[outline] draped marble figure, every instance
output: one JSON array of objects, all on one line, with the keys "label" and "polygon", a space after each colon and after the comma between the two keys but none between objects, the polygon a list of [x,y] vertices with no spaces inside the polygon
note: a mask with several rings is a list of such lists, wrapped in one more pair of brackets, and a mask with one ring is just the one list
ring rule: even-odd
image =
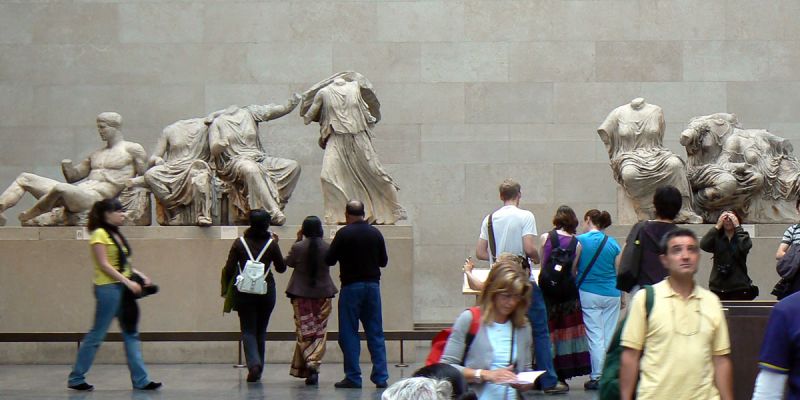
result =
[{"label": "draped marble figure", "polygon": [[742,129],[735,115],[727,113],[718,113],[693,118],[681,135],[680,143],[686,148],[688,159],[688,177],[694,193],[695,205],[707,222],[714,222],[725,209],[736,209],[743,217],[745,223],[783,223],[797,220],[793,202],[800,194],[800,162],[792,153],[794,149],[788,140],[761,129]]},{"label": "draped marble figure", "polygon": [[639,220],[654,218],[654,209],[652,203],[652,196],[657,187],[668,185],[675,186],[683,195],[683,204],[675,222],[692,223],[699,223],[703,221],[692,209],[691,191],[686,174],[684,162],[672,152],[663,146],[663,137],[665,129],[665,122],[662,110],[659,106],[647,103],[641,98],[636,98],[629,103],[616,108],[607,117],[598,129],[598,134],[608,150],[611,166],[615,180],[623,187],[626,193],[632,200]]},{"label": "draped marble figure", "polygon": [[[121,131],[122,117],[116,112],[105,112],[98,115],[96,120],[97,130],[101,139],[107,143],[104,147],[95,151],[76,165],[69,159],[63,160],[61,164],[63,173],[67,183],[29,173],[22,173],[15,180],[0,196],[0,225],[5,225],[6,219],[1,213],[16,205],[25,193],[30,193],[38,200],[31,208],[19,214],[19,220],[24,225],[55,225],[76,224],[76,220],[70,217],[89,210],[96,201],[116,197],[123,191],[128,180],[145,172],[147,160],[144,148],[136,143],[125,141]],[[141,192],[132,192],[124,199],[132,207],[144,207]]]},{"label": "draped marble figure", "polygon": [[327,224],[345,224],[344,208],[349,200],[358,200],[364,203],[367,222],[378,224],[393,224],[398,220],[406,218],[406,210],[398,203],[397,196],[398,187],[379,161],[372,143],[372,129],[380,119],[380,105],[368,80],[357,72],[342,72],[320,82],[304,93],[301,111],[305,124],[320,122],[319,146],[324,150],[321,172],[321,183],[324,201],[324,219]]},{"label": "draped marble figure", "polygon": [[243,107],[231,106],[224,110],[218,111],[209,116],[209,141],[211,154],[218,176],[228,187],[228,197],[235,212],[233,218],[236,223],[247,221],[247,215],[250,210],[262,208],[270,213],[273,225],[283,225],[286,219],[282,211],[292,194],[300,175],[300,165],[294,160],[268,156],[263,147],[258,130],[259,123],[279,118],[291,112],[300,101],[300,95],[296,94],[283,104],[251,105]]},{"label": "draped marble figure", "polygon": [[164,129],[149,162],[150,167],[143,176],[133,180],[133,184],[148,187],[153,193],[157,201],[157,220],[162,225],[190,225],[207,226],[212,224],[212,208],[214,200],[213,185],[213,173],[209,165],[211,160],[208,142],[208,128],[205,118],[195,118],[175,122]]}]

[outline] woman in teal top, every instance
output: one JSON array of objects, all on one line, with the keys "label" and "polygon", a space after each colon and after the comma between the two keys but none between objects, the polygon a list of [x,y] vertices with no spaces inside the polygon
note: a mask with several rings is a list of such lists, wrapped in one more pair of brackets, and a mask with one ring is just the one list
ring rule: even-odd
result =
[{"label": "woman in teal top", "polygon": [[[92,391],[95,387],[86,382],[85,376],[92,364],[97,351],[102,343],[113,319],[119,317],[124,291],[129,290],[135,294],[141,293],[142,287],[131,279],[133,273],[140,275],[147,286],[150,282],[149,278],[131,267],[128,261],[131,254],[130,245],[118,229],[124,222],[124,215],[121,203],[115,199],[107,199],[96,202],[89,213],[88,228],[91,232],[90,243],[95,267],[94,290],[96,305],[94,324],[81,343],[74,366],[68,380],[68,388],[80,391]],[[135,324],[121,324],[127,360],[133,388],[143,390],[154,390],[160,387],[162,383],[150,381],[142,358],[139,334]]]},{"label": "woman in teal top", "polygon": [[[620,305],[620,292],[616,287],[616,273],[620,260],[621,249],[615,239],[606,235],[603,231],[612,224],[609,212],[593,209],[585,212],[584,223],[588,231],[577,237],[582,249],[579,261],[576,282],[579,286],[579,293],[584,322],[588,338],[592,369],[590,380],[583,386],[588,390],[597,390],[605,354],[613,335],[619,317]],[[588,268],[596,253],[596,261]]]}]

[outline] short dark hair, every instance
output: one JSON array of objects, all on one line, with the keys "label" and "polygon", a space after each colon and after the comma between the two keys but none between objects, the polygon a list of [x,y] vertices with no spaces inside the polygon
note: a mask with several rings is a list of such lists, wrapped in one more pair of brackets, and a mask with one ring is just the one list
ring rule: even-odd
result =
[{"label": "short dark hair", "polygon": [[457,369],[450,365],[442,363],[438,363],[423,367],[414,372],[412,376],[417,377],[436,378],[434,379],[446,380],[451,384],[453,391],[452,390],[453,398],[457,398],[469,392],[468,384],[462,373]]},{"label": "short dark hair", "polygon": [[500,184],[499,189],[500,196],[503,201],[513,200],[521,194],[521,185],[513,179],[507,178]]},{"label": "short dark hair", "polygon": [[558,229],[561,229],[569,233],[574,234],[576,233],[576,229],[579,223],[576,215],[574,211],[571,207],[565,205],[561,205],[557,210],[552,222],[554,227]]},{"label": "short dark hair", "polygon": [[352,200],[347,203],[346,208],[346,213],[347,215],[363,217],[365,216],[364,205],[361,201],[356,200]]},{"label": "short dark hair", "polygon": [[660,242],[660,251],[662,255],[666,254],[668,249],[668,245],[671,240],[678,237],[689,237],[693,238],[695,242],[698,242],[698,238],[696,234],[691,230],[684,228],[677,228],[671,231],[670,231],[663,236]]},{"label": "short dark hair", "polygon": [[584,214],[584,219],[588,218],[596,227],[602,230],[612,225],[612,221],[610,213],[607,211],[602,211],[595,209],[590,209]]},{"label": "short dark hair", "polygon": [[663,186],[657,188],[653,197],[653,203],[655,210],[656,217],[672,220],[677,216],[682,206],[682,195],[676,187],[669,185]]},{"label": "short dark hair", "polygon": [[271,216],[265,209],[253,209],[248,212],[249,227],[243,235],[247,238],[258,239],[267,237],[269,235],[269,231]]}]

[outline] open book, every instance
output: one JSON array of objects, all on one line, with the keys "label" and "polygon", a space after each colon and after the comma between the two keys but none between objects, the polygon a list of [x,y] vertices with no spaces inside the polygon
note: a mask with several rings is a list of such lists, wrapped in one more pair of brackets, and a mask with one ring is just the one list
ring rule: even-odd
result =
[{"label": "open book", "polygon": [[522,372],[517,374],[517,379],[514,381],[510,381],[501,383],[505,385],[518,384],[531,384],[541,375],[547,371],[528,371],[526,372]]}]

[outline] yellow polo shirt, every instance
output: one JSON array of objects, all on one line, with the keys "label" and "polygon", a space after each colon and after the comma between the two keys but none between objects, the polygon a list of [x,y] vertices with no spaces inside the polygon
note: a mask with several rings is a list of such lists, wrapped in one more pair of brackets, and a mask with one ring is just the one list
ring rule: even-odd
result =
[{"label": "yellow polo shirt", "polygon": [[[91,232],[89,241],[90,247],[96,244],[103,244],[106,248],[106,255],[110,265],[116,269],[119,269],[119,251],[106,230],[102,228],[98,228]],[[94,285],[105,285],[119,282],[116,279],[105,273],[95,259],[94,254],[92,249],[91,254],[94,265]],[[132,274],[130,262],[128,262],[123,269],[123,275],[130,278]],[[126,254],[128,254],[128,250],[123,243],[120,243]]]},{"label": "yellow polo shirt", "polygon": [[719,399],[719,394],[714,382],[714,367],[711,356],[730,354],[730,343],[726,320],[718,297],[706,289],[697,286],[688,298],[684,299],[672,289],[668,278],[654,286],[654,304],[648,321],[646,321],[645,290],[640,290],[634,297],[621,341],[622,346],[644,351],[640,362],[640,374],[637,392],[637,400],[656,399]]}]

